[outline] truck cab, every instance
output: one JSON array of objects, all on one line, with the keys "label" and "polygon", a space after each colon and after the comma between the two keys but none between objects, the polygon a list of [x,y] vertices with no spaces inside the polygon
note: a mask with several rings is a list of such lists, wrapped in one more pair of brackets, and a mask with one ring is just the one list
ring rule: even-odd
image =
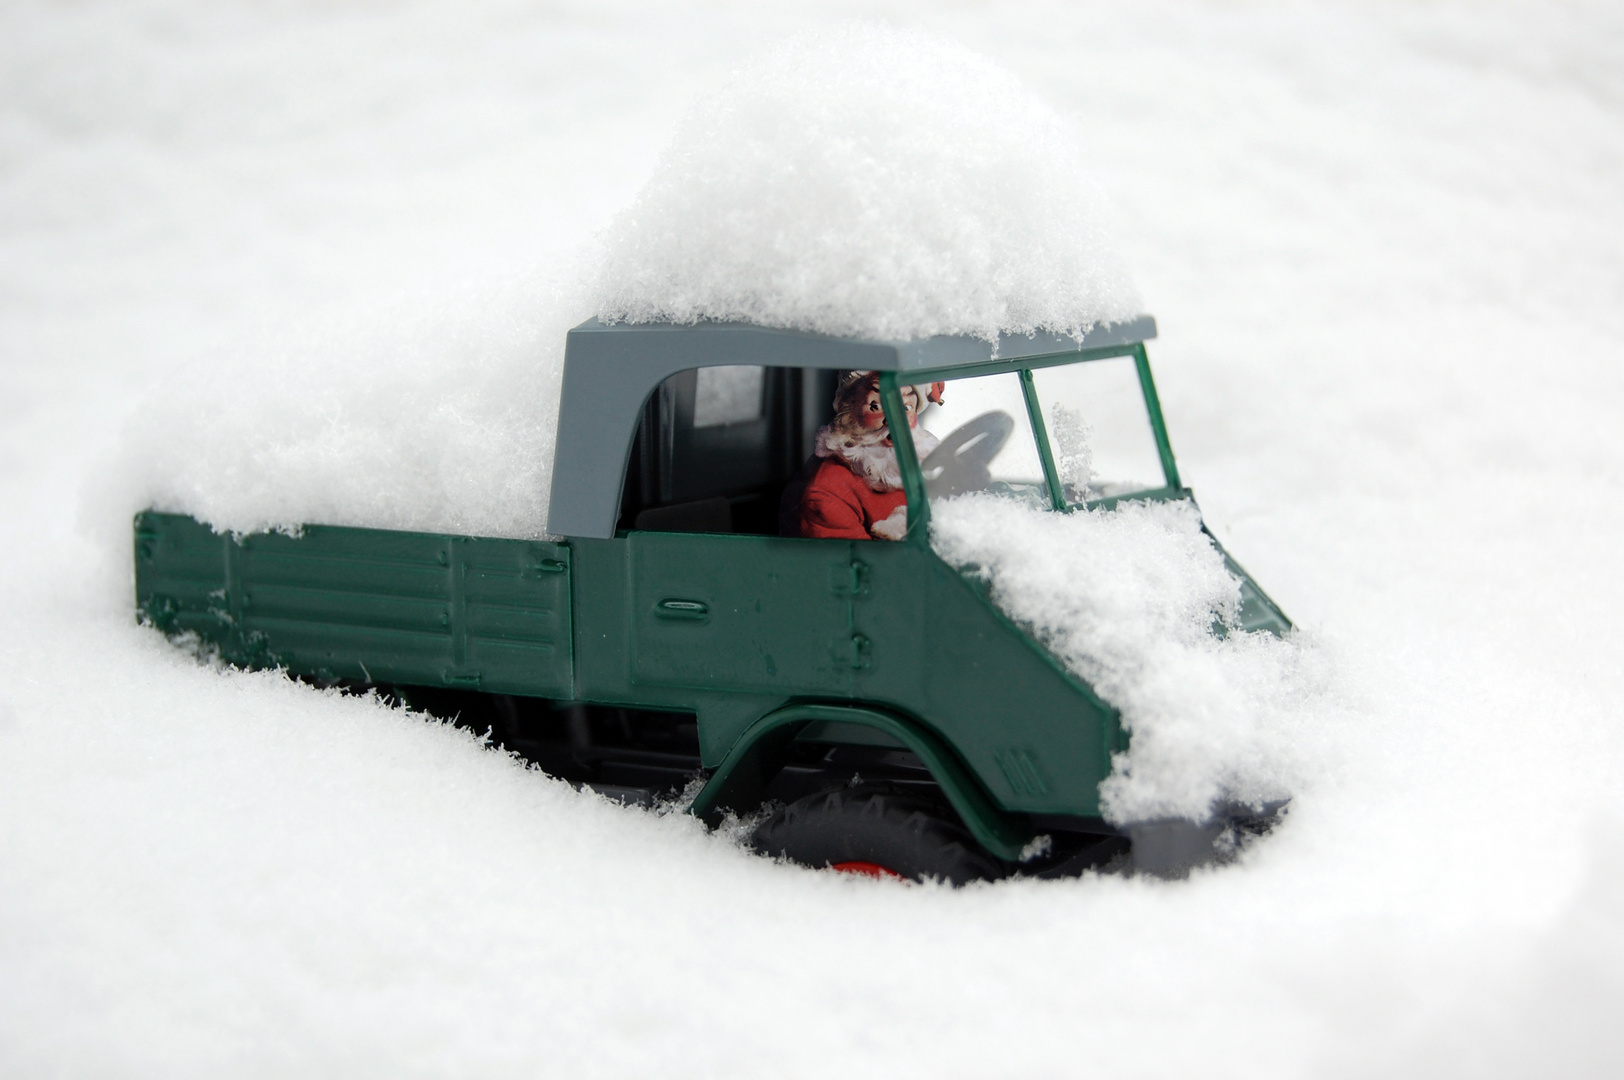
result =
[{"label": "truck cab", "polygon": [[[1148,315],[1073,338],[1053,335],[865,341],[738,324],[583,324],[568,334],[546,539],[482,538],[310,525],[298,535],[219,536],[188,517],[147,512],[136,519],[137,598],[144,617],[168,633],[193,632],[238,664],[281,667],[297,677],[382,692],[482,731],[554,775],[631,802],[679,799],[712,824],[731,814],[750,821],[758,850],[815,866],[961,881],[1020,872],[1063,875],[1126,857],[1145,870],[1172,870],[1205,857],[1227,820],[1109,824],[1100,815],[1099,786],[1129,742],[1115,708],[992,604],[976,577],[944,562],[928,543],[933,503],[982,490],[1062,514],[1128,499],[1191,499],[1178,474],[1144,347],[1156,324]],[[893,536],[804,536],[799,505],[840,380],[855,372],[872,379],[902,482]],[[1242,588],[1241,628],[1285,632],[1290,622],[1232,560]]]}]

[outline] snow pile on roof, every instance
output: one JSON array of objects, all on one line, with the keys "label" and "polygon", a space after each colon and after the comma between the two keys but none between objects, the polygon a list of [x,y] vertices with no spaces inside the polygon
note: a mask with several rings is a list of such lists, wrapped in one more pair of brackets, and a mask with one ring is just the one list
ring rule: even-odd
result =
[{"label": "snow pile on roof", "polygon": [[953,565],[975,565],[990,584],[993,603],[1033,632],[1051,651],[1119,710],[1132,737],[1130,753],[1118,757],[1113,774],[1101,787],[1104,814],[1116,823],[1169,817],[1204,818],[1212,804],[1226,799],[1251,804],[1289,796],[1303,773],[1293,736],[1313,705],[1314,657],[1295,640],[1235,632],[1220,640],[1209,631],[1215,619],[1232,624],[1239,612],[1239,584],[1200,527],[1199,513],[1189,502],[1131,503],[1114,510],[1058,514],[992,495],[974,494],[932,504],[932,545]]},{"label": "snow pile on roof", "polygon": [[1044,329],[1077,335],[1096,323],[1126,320],[1142,311],[1138,296],[1103,227],[1102,199],[1089,181],[1086,154],[1066,121],[1010,73],[962,47],[921,33],[854,25],[796,37],[755,60],[692,110],[644,191],[609,231],[600,281],[600,317],[613,322],[732,320],[851,336],[897,339],[943,334],[997,335]]}]

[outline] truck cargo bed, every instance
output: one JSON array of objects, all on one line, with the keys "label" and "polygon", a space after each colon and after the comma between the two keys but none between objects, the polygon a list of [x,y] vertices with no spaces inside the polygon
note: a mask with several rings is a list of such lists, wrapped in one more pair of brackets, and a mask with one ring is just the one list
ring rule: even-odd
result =
[{"label": "truck cargo bed", "polygon": [[312,678],[451,687],[567,699],[573,691],[569,547],[551,542],[475,538],[359,528],[308,526],[297,536],[275,533],[235,537],[217,532],[188,516],[147,512],[136,519],[136,592],[142,615],[167,633],[194,632],[234,664],[282,668]]}]

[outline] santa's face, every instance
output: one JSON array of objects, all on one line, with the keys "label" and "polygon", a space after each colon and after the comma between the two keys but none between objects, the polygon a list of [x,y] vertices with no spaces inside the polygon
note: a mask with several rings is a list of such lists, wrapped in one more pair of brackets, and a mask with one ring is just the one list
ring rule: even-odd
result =
[{"label": "santa's face", "polygon": [[[869,390],[859,407],[856,418],[865,432],[873,432],[885,425],[885,418],[880,394],[877,387]],[[904,387],[901,394],[910,429],[917,426],[918,396],[912,387]],[[886,446],[892,445],[889,437],[883,441]]]},{"label": "santa's face", "polygon": [[[899,463],[890,435],[878,387],[878,376],[871,373],[865,382],[847,384],[835,401],[836,415],[830,424],[819,430],[814,453],[819,459],[838,458],[877,493],[902,490],[903,482]],[[914,442],[916,453],[923,458],[936,448],[938,441],[929,431],[918,427],[918,414],[923,404],[922,396],[911,386],[905,386],[898,389],[910,429],[915,429]]]}]

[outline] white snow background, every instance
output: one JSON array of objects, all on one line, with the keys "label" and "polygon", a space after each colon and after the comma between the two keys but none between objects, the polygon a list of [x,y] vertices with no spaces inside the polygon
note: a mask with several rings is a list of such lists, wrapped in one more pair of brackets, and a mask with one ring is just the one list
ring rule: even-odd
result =
[{"label": "white snow background", "polygon": [[[941,891],[847,880],[755,860],[683,819],[622,810],[520,770],[456,732],[265,675],[211,672],[131,623],[124,428],[169,423],[151,388],[209,379],[204,395],[305,385],[317,406],[339,399],[328,383],[397,356],[404,380],[448,379],[446,416],[486,399],[476,381],[551,341],[579,275],[581,245],[640,190],[689,103],[783,34],[850,15],[843,5],[269,5],[16,3],[0,13],[0,551],[0,1072],[9,1075],[1142,1075],[1146,1076],[1613,1075],[1624,1065],[1624,807],[1619,615],[1624,308],[1624,12],[1616,5],[1023,4],[864,8],[950,37],[1010,68],[1080,126],[1141,294],[1163,329],[1151,352],[1182,468],[1222,539],[1332,658],[1348,714],[1314,751],[1322,769],[1284,827],[1235,865],[1175,883],[1104,878]],[[423,447],[412,469],[456,467],[456,448]],[[320,429],[290,410],[290,444]]]}]

